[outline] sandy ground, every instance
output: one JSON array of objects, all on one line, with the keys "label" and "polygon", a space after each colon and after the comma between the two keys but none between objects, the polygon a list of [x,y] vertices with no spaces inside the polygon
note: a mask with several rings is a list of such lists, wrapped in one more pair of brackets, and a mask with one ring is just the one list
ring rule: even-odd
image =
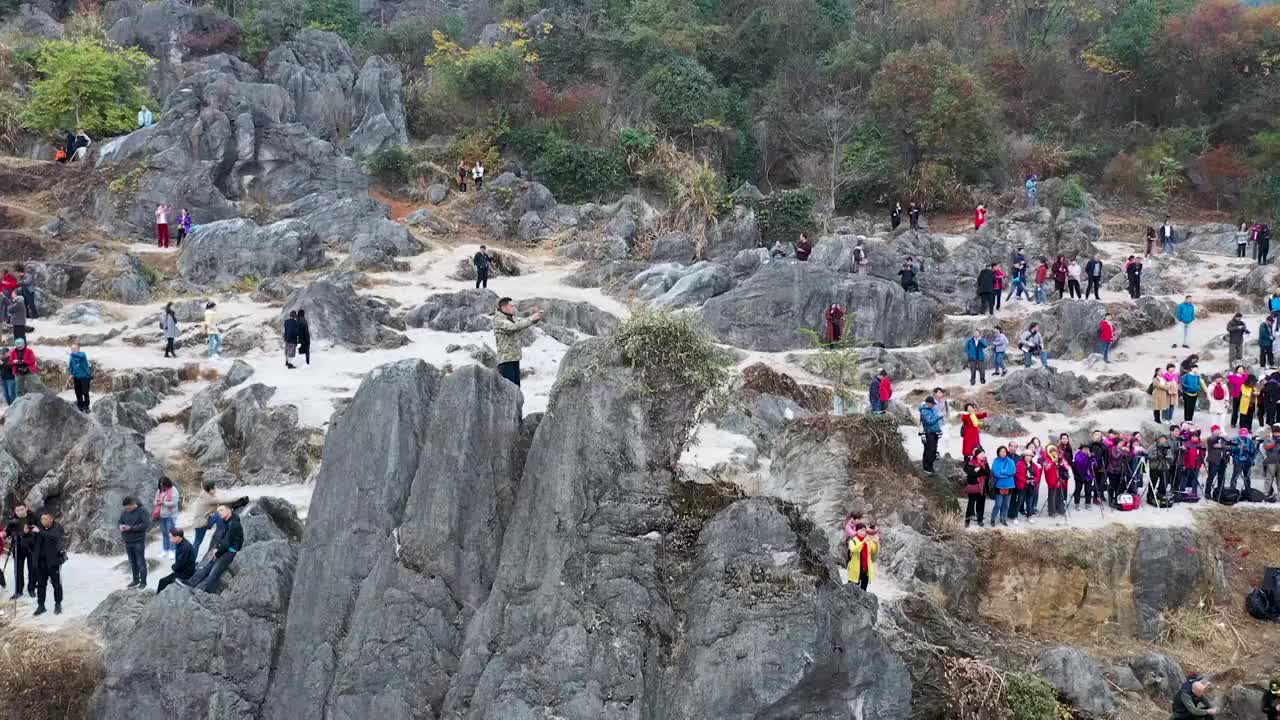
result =
[{"label": "sandy ground", "polygon": [[[436,365],[474,363],[466,352],[445,353],[446,345],[493,344],[492,333],[449,333],[412,328],[404,333],[412,342],[402,348],[356,353],[325,342],[314,343],[311,365],[287,370],[277,344],[241,358],[256,369],[252,380],[277,388],[271,403],[297,405],[302,423],[324,430],[339,400],[352,396],[367,371],[386,362],[415,357]],[[66,595],[63,615],[30,619],[33,600],[0,605],[0,610],[47,628],[83,619],[108,593],[129,583],[125,556],[102,557],[72,554],[63,572]],[[1144,385],[1155,368],[1201,349],[1223,333],[1227,317],[1219,315],[1193,325],[1191,351],[1171,348],[1176,329],[1137,338],[1121,338],[1113,352],[1116,361],[1108,366],[1050,360],[1055,367],[1092,377],[1126,372]],[[433,294],[461,290],[473,284],[448,277],[479,248],[475,243],[437,248],[410,259],[407,271],[372,274],[368,293],[410,308]],[[488,289],[517,299],[548,297],[589,302],[622,318],[629,314],[628,305],[595,289],[574,288],[563,282],[575,267],[558,260],[520,254],[527,272],[519,276],[491,278]],[[755,464],[756,469],[733,478],[752,493],[760,476],[769,472],[768,457],[760,457],[751,439],[705,423],[681,458],[684,465],[714,470]],[[973,528],[972,532],[1018,532],[1092,529],[1115,523],[1133,526],[1188,526],[1209,503],[1165,509],[1145,508],[1129,514],[1096,508],[1072,512],[1061,521],[1045,519],[1000,530]],[[163,358],[161,343],[140,349],[115,338],[103,345],[84,348],[92,360],[110,369],[145,367],[181,367],[194,362],[226,372],[233,360],[229,358],[206,359],[203,345],[180,347],[177,359]],[[40,337],[63,337],[79,333],[100,332],[113,325],[132,330],[143,317],[158,313],[165,303],[158,301],[143,307],[105,303],[118,320],[100,326],[76,326],[41,317],[31,338],[42,363],[66,363],[68,348],[40,344]],[[545,410],[566,346],[541,333],[524,354],[523,366],[534,371],[523,383],[525,413]],[[1123,430],[1139,428],[1151,414],[1145,403],[1135,408],[1044,416],[1038,420],[1019,418],[1030,436],[1047,437],[1091,423]],[[1205,254],[1192,291],[1197,301],[1232,295],[1204,289],[1210,281],[1249,270],[1250,262]],[[246,293],[217,296],[224,321],[239,317],[270,327],[278,327],[279,308],[258,305]],[[148,447],[162,463],[170,460],[187,440],[183,428],[167,421],[148,434]],[[940,385],[951,389],[957,411],[969,390],[967,372],[897,384],[899,398],[916,389]],[[744,352],[740,368],[760,361],[810,383],[823,382],[786,359],[803,352]],[[237,494],[284,496],[306,513],[313,485],[226,489]],[[186,383],[151,412],[157,419],[179,412],[207,382]],[[997,320],[1019,330],[1035,305],[1017,300],[1003,308]],[[903,592],[892,576],[880,572],[870,589],[883,600],[894,601]],[[1103,242],[1109,272],[1116,272],[1135,245]],[[161,561],[150,577],[151,592],[168,570],[159,539],[148,548],[149,557]],[[960,452],[958,416],[954,416],[940,451],[956,458]],[[901,427],[908,454],[918,460],[922,449],[913,426]],[[136,244],[129,250],[148,254],[166,252],[147,244]],[[1103,301],[1124,299],[1128,295],[1103,290]],[[1207,361],[1201,370],[1221,371],[1223,361]],[[193,518],[183,516],[181,526],[190,530]],[[1245,318],[1256,329],[1260,314]],[[950,245],[963,238],[945,238]],[[526,302],[523,313],[535,309]],[[989,376],[991,385],[1003,381]],[[68,389],[60,394],[71,401]]]}]

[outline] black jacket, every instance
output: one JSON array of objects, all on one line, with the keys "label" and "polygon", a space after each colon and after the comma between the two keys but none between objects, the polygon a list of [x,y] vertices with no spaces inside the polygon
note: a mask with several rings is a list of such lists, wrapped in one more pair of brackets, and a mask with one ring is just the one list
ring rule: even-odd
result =
[{"label": "black jacket", "polygon": [[477,252],[473,257],[473,262],[478,272],[483,273],[489,272],[491,264],[491,257],[485,253]]},{"label": "black jacket", "polygon": [[1086,264],[1085,271],[1087,277],[1094,278],[1101,278],[1102,274],[1102,262],[1096,259],[1092,259]]},{"label": "black jacket", "polygon": [[977,290],[978,294],[989,294],[995,292],[995,276],[993,271],[989,268],[985,268],[979,272],[977,279]]},{"label": "black jacket", "polygon": [[1228,322],[1226,330],[1231,342],[1242,342],[1245,334],[1249,332],[1246,323],[1242,320],[1234,318]]},{"label": "black jacket", "polygon": [[222,534],[221,540],[215,552],[215,558],[219,558],[229,552],[235,553],[242,549],[244,541],[244,534],[240,519],[238,515],[232,513],[231,518],[227,521],[226,526]]},{"label": "black jacket", "polygon": [[122,531],[123,540],[127,543],[136,542],[145,542],[146,531],[150,526],[150,516],[140,505],[133,510],[122,510],[119,520],[119,524],[129,526],[129,530]]},{"label": "black jacket", "polygon": [[1208,717],[1208,710],[1212,707],[1207,699],[1196,695],[1188,688],[1179,692],[1172,702],[1173,710],[1171,720],[1190,720],[1191,718]]},{"label": "black jacket", "polygon": [[1126,271],[1127,276],[1132,280],[1135,279],[1139,279],[1143,270],[1142,264],[1136,262],[1127,266]]},{"label": "black jacket", "polygon": [[311,340],[308,322],[305,320],[299,320],[297,333],[298,335],[298,342],[300,349],[305,354],[309,348]]},{"label": "black jacket", "polygon": [[13,367],[9,360],[8,355],[4,353],[4,357],[0,359],[0,380],[15,380],[15,375]]},{"label": "black jacket", "polygon": [[11,515],[5,526],[5,534],[15,551],[24,555],[28,555],[32,553],[35,543],[35,535],[31,533],[24,533],[23,529],[37,525],[37,519],[30,511],[25,518],[19,518],[15,515]]},{"label": "black jacket", "polygon": [[193,576],[196,569],[196,550],[188,540],[184,539],[177,545],[175,552],[175,561],[171,567],[174,574],[178,577],[184,580],[188,579]]},{"label": "black jacket", "polygon": [[1261,709],[1264,716],[1269,720],[1277,720],[1280,716],[1280,696],[1268,688],[1264,693],[1261,705]]},{"label": "black jacket", "polygon": [[57,568],[65,561],[64,540],[64,531],[61,525],[55,523],[48,528],[41,528],[40,532],[35,535],[34,558],[37,567]]},{"label": "black jacket", "polygon": [[284,321],[283,330],[284,342],[290,344],[297,344],[299,341],[299,322],[294,318],[289,318]]}]

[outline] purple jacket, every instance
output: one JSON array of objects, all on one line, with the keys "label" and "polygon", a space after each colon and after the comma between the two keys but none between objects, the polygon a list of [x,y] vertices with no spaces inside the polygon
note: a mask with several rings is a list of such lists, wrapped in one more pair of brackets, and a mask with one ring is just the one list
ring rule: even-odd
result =
[{"label": "purple jacket", "polygon": [[1093,458],[1082,449],[1075,454],[1074,463],[1073,462],[1077,480],[1083,482],[1092,482],[1095,478],[1095,474]]}]

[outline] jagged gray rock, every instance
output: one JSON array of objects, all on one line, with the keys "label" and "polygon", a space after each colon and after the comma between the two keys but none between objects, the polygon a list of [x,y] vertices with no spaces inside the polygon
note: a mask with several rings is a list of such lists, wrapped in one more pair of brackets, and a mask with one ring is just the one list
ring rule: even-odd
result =
[{"label": "jagged gray rock", "polygon": [[1068,413],[1072,403],[1081,401],[1093,393],[1093,386],[1088,379],[1070,372],[1055,372],[1038,367],[1013,373],[996,389],[996,397],[1008,406],[1022,411]]},{"label": "jagged gray rock", "polygon": [[731,271],[725,266],[704,261],[691,266],[681,273],[677,280],[661,295],[650,301],[650,307],[662,309],[676,309],[697,306],[710,299],[726,292],[732,287],[733,279]]},{"label": "jagged gray rock", "polygon": [[361,352],[375,347],[386,348],[400,347],[408,343],[408,339],[390,327],[394,321],[389,307],[375,298],[359,296],[349,280],[338,277],[324,277],[293,293],[281,311],[280,320],[287,318],[289,312],[300,309],[306,310],[313,341],[328,340]]},{"label": "jagged gray rock", "polygon": [[307,223],[286,219],[263,227],[246,218],[203,224],[185,240],[178,261],[178,270],[183,278],[195,283],[229,285],[245,277],[269,278],[289,273],[315,269],[326,264],[323,249],[318,236]]},{"label": "jagged gray rock", "polygon": [[77,410],[74,405],[51,394],[22,395],[7,412],[0,427],[0,449],[6,452],[21,467],[21,477],[30,482],[36,481],[55,468],[92,426],[91,418]]},{"label": "jagged gray rock", "polygon": [[152,288],[142,262],[133,255],[126,254],[118,257],[109,267],[91,270],[85,278],[81,288],[82,294],[132,305],[148,303],[152,295]]},{"label": "jagged gray rock", "polygon": [[1068,646],[1059,646],[1045,651],[1039,656],[1038,671],[1071,704],[1092,715],[1109,716],[1117,709],[1114,695],[1106,681],[1102,669],[1092,657],[1080,649]]},{"label": "jagged gray rock", "polygon": [[65,31],[62,25],[41,8],[28,3],[24,3],[18,6],[18,11],[4,24],[3,29],[6,33],[10,33],[50,39],[60,39],[64,37]]},{"label": "jagged gray rock", "polygon": [[1202,579],[1203,571],[1199,553],[1189,550],[1200,546],[1193,528],[1139,528],[1131,571],[1135,616],[1138,636],[1145,640],[1155,640],[1163,627],[1162,611],[1183,606],[1196,593]]},{"label": "jagged gray rock", "polygon": [[329,191],[308,195],[274,211],[271,216],[273,222],[293,218],[307,223],[326,245],[338,249],[350,250],[362,235],[381,245],[394,247],[396,256],[416,255],[424,249],[423,243],[414,237],[405,226],[391,220],[389,208],[364,194],[349,194],[336,191]]},{"label": "jagged gray rock", "polygon": [[496,310],[498,295],[491,290],[482,289],[467,289],[452,293],[443,293],[429,296],[423,304],[411,310],[405,317],[405,321],[408,326],[417,328],[426,327],[447,332],[478,332],[492,329],[492,315]]},{"label": "jagged gray rock", "polygon": [[[137,46],[158,61],[148,79],[155,96],[163,100],[189,72],[182,64],[191,58],[218,53],[238,53],[242,29],[238,22],[208,7],[196,7],[174,0],[147,1],[143,0],[112,0],[103,7],[104,18],[109,25],[107,37],[121,47]],[[159,107],[150,108],[158,114]]]},{"label": "jagged gray rock", "polygon": [[939,541],[924,535],[906,524],[883,528],[881,557],[886,569],[913,589],[928,595],[942,597],[944,608],[966,617],[976,614],[982,594],[983,577],[978,559],[971,548],[960,544]]},{"label": "jagged gray rock", "polygon": [[732,290],[707,301],[702,310],[703,319],[721,339],[736,346],[754,350],[776,351],[809,347],[812,343],[799,329],[807,328],[821,333],[826,309],[833,303],[841,303],[851,311],[846,333],[894,347],[911,345],[933,337],[941,325],[942,313],[936,302],[918,293],[905,293],[899,286],[878,278],[845,276],[811,262],[770,263]]},{"label": "jagged gray rock", "polygon": [[578,331],[593,336],[604,336],[617,328],[621,321],[618,317],[586,301],[578,301],[559,298],[535,297],[520,300],[520,308],[522,312],[531,311],[535,308],[544,312],[544,327],[560,327]]},{"label": "jagged gray rock", "polygon": [[92,406],[92,414],[103,427],[118,426],[126,428],[143,435],[155,428],[158,422],[147,414],[147,407],[141,404],[127,400],[117,394],[96,399]]},{"label": "jagged gray rock", "polygon": [[1181,686],[1186,676],[1181,664],[1176,658],[1163,653],[1149,652],[1129,660],[1128,665],[1143,690],[1154,700],[1167,701],[1173,698]]}]

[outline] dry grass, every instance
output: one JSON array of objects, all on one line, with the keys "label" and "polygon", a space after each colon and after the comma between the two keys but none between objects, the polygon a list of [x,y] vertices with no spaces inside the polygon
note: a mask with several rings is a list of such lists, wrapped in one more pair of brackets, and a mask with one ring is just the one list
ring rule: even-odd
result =
[{"label": "dry grass", "polygon": [[1004,675],[985,660],[973,658],[945,657],[943,661],[945,683],[948,694],[954,704],[951,717],[961,720],[989,720],[1007,717],[1007,709],[1004,701],[1007,687]]},{"label": "dry grass", "polygon": [[964,528],[964,516],[958,509],[950,510],[940,509],[929,513],[928,518],[929,528],[935,536],[942,538],[950,537],[960,534]]},{"label": "dry grass", "polygon": [[1257,652],[1259,647],[1250,637],[1254,630],[1248,617],[1242,618],[1238,612],[1233,612],[1203,601],[1198,605],[1179,608],[1162,613],[1163,625],[1159,638],[1159,643],[1177,651],[1184,659],[1199,667],[1223,667],[1223,661],[1234,663]]},{"label": "dry grass", "polygon": [[828,412],[832,406],[832,392],[830,388],[799,383],[791,376],[773,369],[761,363],[756,363],[745,368],[742,373],[743,390],[774,395],[790,399],[807,410],[818,413]]},{"label": "dry grass", "polygon": [[182,366],[179,370],[179,380],[182,382],[190,382],[201,381],[214,382],[220,380],[223,376],[216,368],[203,366],[196,364],[189,364]]},{"label": "dry grass", "polygon": [[67,628],[51,634],[13,625],[0,626],[0,705],[0,717],[4,720],[77,720],[88,717],[89,703],[103,675],[101,649],[90,635],[78,628]]}]

